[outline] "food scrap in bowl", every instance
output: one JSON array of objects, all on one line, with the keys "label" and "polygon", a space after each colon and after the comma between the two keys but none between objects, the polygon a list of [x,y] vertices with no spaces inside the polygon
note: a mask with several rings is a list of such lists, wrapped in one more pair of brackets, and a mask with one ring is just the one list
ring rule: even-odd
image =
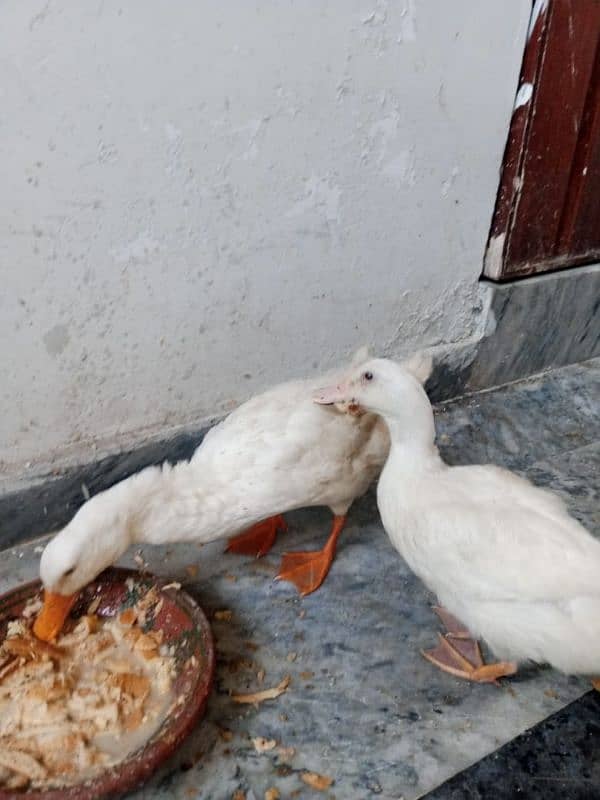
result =
[{"label": "food scrap in bowl", "polygon": [[44,789],[66,786],[96,777],[105,770],[122,762],[154,734],[173,707],[174,658],[170,648],[162,642],[162,630],[144,630],[148,610],[157,594],[151,588],[138,602],[115,617],[99,617],[91,605],[79,619],[69,621],[54,643],[40,641],[32,632],[33,619],[41,604],[36,600],[25,607],[19,618],[9,622],[0,650],[0,788],[9,790]]}]

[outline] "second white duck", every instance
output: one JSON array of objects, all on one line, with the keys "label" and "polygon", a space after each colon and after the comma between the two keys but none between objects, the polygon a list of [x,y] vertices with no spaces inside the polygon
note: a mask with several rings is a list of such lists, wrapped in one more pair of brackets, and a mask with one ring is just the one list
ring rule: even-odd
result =
[{"label": "second white duck", "polygon": [[[526,660],[549,664],[566,673],[600,675],[600,543],[570,515],[560,498],[505,470],[494,466],[446,466],[434,445],[435,431],[432,407],[420,383],[402,366],[387,360],[373,359],[350,371],[340,382],[315,394],[317,403],[354,403],[385,418],[391,437],[391,449],[377,488],[378,504],[385,529],[401,555],[444,606],[437,610],[448,631],[435,648],[424,653],[427,659],[453,675],[488,683],[515,672],[519,663]],[[484,665],[476,638],[484,638],[501,661]]]},{"label": "second white duck", "polygon": [[[118,558],[131,544],[185,541],[208,542],[251,528],[230,543],[230,549],[260,556],[271,548],[278,530],[286,529],[282,512],[308,506],[328,505],[335,514],[331,534],[323,550],[285,554],[278,577],[292,581],[303,595],[316,590],[326,576],[335,554],[336,543],[351,503],[368,489],[380,471],[389,450],[388,430],[377,416],[346,407],[321,408],[312,403],[312,393],[324,381],[322,377],[285,383],[250,399],[209,432],[189,462],[147,468],[86,501],[71,521],[44,549],[39,572],[47,590],[67,596],[77,591]],[[417,375],[425,362],[418,355],[409,365]],[[364,349],[354,358],[361,362],[367,353]]]}]

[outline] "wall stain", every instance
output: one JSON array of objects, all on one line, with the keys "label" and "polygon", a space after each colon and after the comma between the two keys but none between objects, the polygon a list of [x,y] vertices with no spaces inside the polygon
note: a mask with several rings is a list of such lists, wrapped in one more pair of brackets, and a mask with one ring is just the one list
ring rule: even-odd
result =
[{"label": "wall stain", "polygon": [[68,328],[65,324],[58,324],[52,328],[44,335],[43,339],[47,352],[53,356],[58,356],[64,351],[70,340]]}]

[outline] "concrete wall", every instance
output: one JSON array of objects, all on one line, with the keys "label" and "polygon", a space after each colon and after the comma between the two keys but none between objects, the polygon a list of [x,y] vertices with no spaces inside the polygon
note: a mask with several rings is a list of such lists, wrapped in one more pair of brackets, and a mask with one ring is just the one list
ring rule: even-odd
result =
[{"label": "concrete wall", "polygon": [[327,367],[364,342],[392,356],[420,345],[462,341],[478,334],[485,310],[477,287],[528,20],[529,1],[355,0],[228,2],[5,0],[0,7],[0,148],[1,152],[0,329],[2,360],[0,463],[5,476],[45,462],[93,458],[93,451],[215,415],[274,381]]}]

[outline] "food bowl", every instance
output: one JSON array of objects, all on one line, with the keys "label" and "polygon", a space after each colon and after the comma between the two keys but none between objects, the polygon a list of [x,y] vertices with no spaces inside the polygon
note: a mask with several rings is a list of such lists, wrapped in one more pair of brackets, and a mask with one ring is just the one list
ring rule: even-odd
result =
[{"label": "food bowl", "polygon": [[[174,752],[204,714],[213,682],[215,659],[212,635],[208,620],[196,602],[176,585],[158,577],[123,568],[109,568],[82,591],[71,613],[75,617],[83,615],[93,601],[98,616],[104,618],[114,617],[135,604],[140,596],[153,587],[162,601],[159,612],[146,622],[146,630],[162,631],[163,643],[173,647],[175,670],[173,685],[174,696],[181,700],[147,741],[118,764],[107,768],[98,775],[84,782],[57,788],[11,791],[0,788],[0,800],[91,800],[119,796],[141,786]],[[0,641],[4,640],[9,621],[18,618],[26,604],[41,593],[41,582],[35,581],[14,589],[0,596]]]}]

